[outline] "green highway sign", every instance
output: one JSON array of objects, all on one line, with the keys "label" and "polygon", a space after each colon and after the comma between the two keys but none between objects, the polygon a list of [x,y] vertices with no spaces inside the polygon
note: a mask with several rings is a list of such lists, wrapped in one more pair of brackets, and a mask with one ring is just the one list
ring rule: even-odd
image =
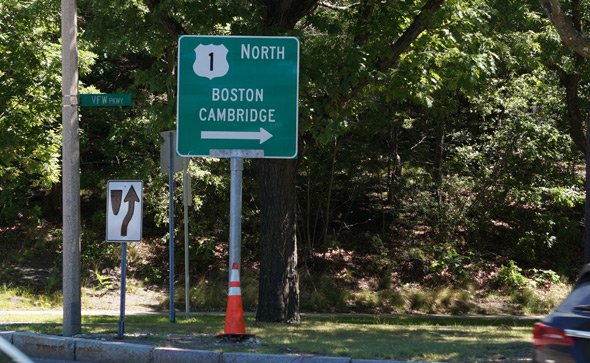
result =
[{"label": "green highway sign", "polygon": [[128,106],[132,106],[132,95],[125,93],[116,93],[114,94],[80,94],[80,106],[87,107],[87,106],[100,107],[107,107]]},{"label": "green highway sign", "polygon": [[189,35],[179,37],[178,54],[177,126],[177,153],[184,156],[245,157],[272,158],[295,158],[297,154],[299,54],[299,40],[293,37],[208,36]]}]

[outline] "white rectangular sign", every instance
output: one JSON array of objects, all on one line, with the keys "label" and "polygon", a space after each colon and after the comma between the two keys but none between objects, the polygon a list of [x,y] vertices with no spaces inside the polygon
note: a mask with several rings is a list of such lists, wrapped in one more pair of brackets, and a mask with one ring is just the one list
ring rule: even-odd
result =
[{"label": "white rectangular sign", "polygon": [[107,193],[106,228],[106,241],[112,242],[141,241],[142,237],[142,229],[143,191],[143,181],[133,180],[135,181],[108,181]]}]

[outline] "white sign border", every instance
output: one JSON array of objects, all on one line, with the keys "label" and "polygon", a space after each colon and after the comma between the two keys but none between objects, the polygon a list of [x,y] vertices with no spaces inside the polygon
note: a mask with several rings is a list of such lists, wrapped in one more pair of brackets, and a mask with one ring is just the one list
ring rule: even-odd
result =
[{"label": "white sign border", "polygon": [[[107,180],[106,201],[106,218],[105,241],[108,242],[141,242],[143,238],[143,180]],[[139,198],[140,213],[139,220],[139,239],[127,238],[119,238],[115,239],[110,237],[109,232],[109,211],[110,203],[109,203],[111,187],[111,183],[139,183],[140,187],[140,190],[136,192]]]},{"label": "white sign border", "polygon": [[[187,34],[179,37],[177,45],[177,71],[176,104],[176,154],[185,157],[199,157],[203,158],[210,157],[226,158],[236,157],[231,155],[225,156],[229,151],[229,154],[235,153],[239,155],[243,153],[244,156],[237,156],[237,157],[248,158],[281,159],[296,159],[299,155],[299,112],[300,72],[300,67],[301,49],[300,38],[296,36],[257,36],[235,35],[215,35],[193,34]],[[222,150],[226,153],[217,153],[218,149],[210,149],[208,154],[182,154],[178,151],[179,123],[178,125],[179,103],[180,80],[181,74],[180,59],[181,41],[189,38],[213,38],[222,40],[232,38],[244,39],[269,38],[276,38],[291,39],[296,41],[297,45],[296,87],[295,124],[295,150],[293,155],[287,156],[267,156],[254,149],[245,149],[247,150],[234,149]]]}]

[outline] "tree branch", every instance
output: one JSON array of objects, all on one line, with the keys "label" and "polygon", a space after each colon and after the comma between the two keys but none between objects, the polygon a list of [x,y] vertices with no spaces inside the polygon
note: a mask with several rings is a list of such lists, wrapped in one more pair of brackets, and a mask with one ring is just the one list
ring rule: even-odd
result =
[{"label": "tree branch", "polygon": [[261,0],[266,9],[266,14],[264,20],[265,25],[270,28],[275,27],[281,28],[287,30],[291,30],[295,27],[296,23],[318,5],[318,0],[284,0],[280,1],[272,0]]},{"label": "tree branch", "polygon": [[146,4],[151,12],[157,20],[169,34],[173,39],[175,43],[179,36],[187,33],[183,26],[177,21],[173,18],[167,14],[163,14],[158,8],[162,0],[147,0]]},{"label": "tree branch", "polygon": [[[413,21],[399,38],[390,44],[392,52],[390,56],[376,65],[376,70],[382,72],[392,69],[399,61],[401,55],[407,51],[414,40],[418,38],[420,34],[425,31],[430,24],[434,16],[442,6],[445,0],[428,0],[421,9],[420,13],[415,17]],[[366,78],[358,83],[344,99],[343,106],[352,99],[369,84],[370,79]]]},{"label": "tree branch", "polygon": [[425,31],[430,24],[433,17],[442,6],[445,0],[429,0],[422,8],[419,14],[414,19],[412,23],[396,41],[391,44],[391,48],[393,52],[389,59],[385,60],[378,65],[378,70],[383,72],[392,68],[398,62],[401,55],[407,51],[413,41],[417,39],[420,34]]},{"label": "tree branch", "polygon": [[344,6],[338,5],[333,4],[326,1],[321,1],[317,3],[319,4],[317,5],[333,10],[342,11],[347,10],[353,7],[360,5],[360,1],[349,5]]},{"label": "tree branch", "polygon": [[549,19],[556,29],[561,39],[567,47],[585,58],[590,58],[590,38],[576,29],[572,21],[562,10],[560,6],[559,0],[539,0],[539,2],[543,7]]}]

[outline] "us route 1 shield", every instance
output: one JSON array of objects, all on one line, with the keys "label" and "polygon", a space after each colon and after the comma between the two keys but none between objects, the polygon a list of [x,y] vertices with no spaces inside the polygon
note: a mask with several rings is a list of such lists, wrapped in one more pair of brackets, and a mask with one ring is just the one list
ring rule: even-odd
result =
[{"label": "us route 1 shield", "polygon": [[143,189],[143,181],[108,181],[107,192],[107,208],[106,213],[107,217],[106,230],[106,241],[113,242],[141,241],[142,237],[142,231]]},{"label": "us route 1 shield", "polygon": [[178,57],[177,128],[177,153],[184,156],[248,157],[275,158],[294,158],[297,154],[299,54],[299,40],[293,37],[198,36],[183,36],[179,38]]}]

